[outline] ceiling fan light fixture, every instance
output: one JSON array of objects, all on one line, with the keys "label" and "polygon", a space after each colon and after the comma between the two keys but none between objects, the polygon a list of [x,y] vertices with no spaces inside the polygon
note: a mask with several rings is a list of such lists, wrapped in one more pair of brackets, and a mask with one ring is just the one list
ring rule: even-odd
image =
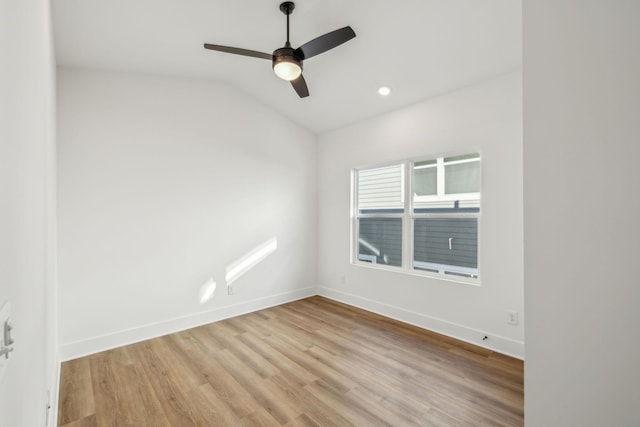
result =
[{"label": "ceiling fan light fixture", "polygon": [[297,79],[301,75],[302,71],[302,64],[293,57],[283,56],[276,56],[273,62],[273,69],[276,75],[280,78],[287,81],[291,81]]}]

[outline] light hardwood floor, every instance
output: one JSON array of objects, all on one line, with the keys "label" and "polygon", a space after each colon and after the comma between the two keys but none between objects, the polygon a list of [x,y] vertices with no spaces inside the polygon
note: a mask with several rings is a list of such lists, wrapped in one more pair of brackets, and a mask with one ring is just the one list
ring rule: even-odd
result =
[{"label": "light hardwood floor", "polygon": [[62,367],[58,426],[69,427],[119,426],[280,426],[523,426],[523,362],[321,297],[313,297],[63,363]]}]

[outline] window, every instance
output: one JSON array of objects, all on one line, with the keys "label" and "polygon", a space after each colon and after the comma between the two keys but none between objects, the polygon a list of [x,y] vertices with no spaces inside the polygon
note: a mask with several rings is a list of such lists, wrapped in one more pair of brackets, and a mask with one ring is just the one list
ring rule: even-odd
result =
[{"label": "window", "polygon": [[368,264],[421,274],[466,278],[475,281],[478,277],[478,224],[480,216],[480,155],[476,153],[457,156],[406,162],[371,168],[354,170],[354,207],[353,224],[354,252],[353,261],[358,264]]},{"label": "window", "polygon": [[358,215],[358,259],[365,262],[395,266],[402,266],[402,240],[404,205],[404,164],[364,170],[358,172],[358,191],[357,195]]}]

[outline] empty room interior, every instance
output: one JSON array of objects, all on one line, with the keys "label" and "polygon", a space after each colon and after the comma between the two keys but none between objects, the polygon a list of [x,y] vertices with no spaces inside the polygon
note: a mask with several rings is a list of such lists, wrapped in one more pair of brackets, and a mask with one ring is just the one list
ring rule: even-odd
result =
[{"label": "empty room interior", "polygon": [[640,3],[626,0],[550,0],[248,1],[0,0],[0,427],[180,426],[500,426],[561,427],[640,426],[640,285],[636,268],[640,255]]}]

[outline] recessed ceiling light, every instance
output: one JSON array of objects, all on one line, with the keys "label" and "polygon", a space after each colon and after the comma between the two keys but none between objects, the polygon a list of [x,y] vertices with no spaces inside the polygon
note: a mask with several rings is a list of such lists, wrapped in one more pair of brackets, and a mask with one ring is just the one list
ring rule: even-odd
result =
[{"label": "recessed ceiling light", "polygon": [[383,96],[387,96],[390,95],[391,91],[391,88],[387,86],[383,86],[378,89],[378,91],[379,95]]}]

